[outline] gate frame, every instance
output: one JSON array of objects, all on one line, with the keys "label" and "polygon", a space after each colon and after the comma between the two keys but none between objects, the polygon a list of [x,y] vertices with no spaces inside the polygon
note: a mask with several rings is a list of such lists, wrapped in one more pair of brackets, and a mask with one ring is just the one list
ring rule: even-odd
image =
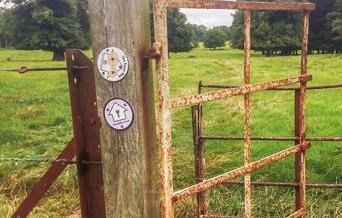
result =
[{"label": "gate frame", "polygon": [[[244,140],[244,137],[230,136],[211,136],[205,135],[203,121],[203,104],[198,104],[193,106],[192,107],[192,122],[193,136],[194,152],[195,168],[194,166],[196,182],[197,183],[205,180],[205,169],[204,146],[205,141],[239,141]],[[294,120],[294,137],[275,137],[253,136],[251,137],[251,141],[293,141],[298,144],[298,137],[299,133],[298,131],[299,119],[300,89],[296,87],[290,87],[288,88],[280,88],[268,89],[268,91],[281,91],[294,92],[294,109],[295,113]],[[207,214],[207,202],[205,196],[205,192],[197,193],[197,214],[198,216]],[[251,182],[251,186],[263,186],[286,187],[298,187],[298,183],[294,182],[293,183],[285,182]],[[322,136],[317,137],[307,137],[307,141],[311,142],[315,141],[326,142],[335,142],[342,141],[342,136]],[[201,94],[203,88],[216,89],[231,88],[235,88],[240,86],[232,85],[204,84],[201,80],[198,85],[198,93]],[[310,184],[306,183],[306,188],[342,189],[342,184]],[[331,89],[342,88],[342,84],[321,85],[307,87],[307,90],[314,90]],[[244,185],[244,182],[236,181],[227,181],[226,185]],[[298,163],[295,159],[294,165],[296,166]]]},{"label": "gate frame", "polygon": [[[311,76],[307,75],[307,62],[309,19],[310,11],[315,10],[315,4],[307,3],[282,3],[217,1],[201,0],[202,1],[190,0],[154,0],[153,9],[154,20],[155,42],[154,46],[159,54],[156,58],[158,103],[157,118],[157,122],[160,152],[161,203],[162,217],[171,218],[174,216],[174,203],[179,200],[196,193],[201,193],[213,186],[221,184],[238,176],[245,176],[245,217],[251,217],[251,180],[249,174],[255,170],[296,153],[296,184],[296,211],[289,216],[294,217],[305,217],[306,212],[305,203],[305,150],[310,146],[306,139],[306,128],[305,115],[307,82],[311,80]],[[203,94],[199,94],[176,99],[170,99],[170,93],[168,71],[167,8],[196,8],[219,9],[239,9],[244,10],[245,29],[244,32],[244,86],[238,88],[222,90]],[[171,109],[184,106],[190,106],[202,103],[208,101],[220,99],[237,95],[244,95],[245,111],[245,136],[244,157],[245,165],[237,169],[207,180],[197,181],[197,184],[176,192],[173,191],[173,182],[171,132]],[[301,72],[298,77],[275,81],[261,84],[250,85],[250,50],[251,46],[250,37],[251,10],[270,10],[299,11],[303,13],[302,32]],[[298,117],[297,123],[298,133],[298,140],[296,145],[285,150],[262,159],[251,163],[250,158],[250,93],[289,85],[296,83],[300,83]],[[206,217],[206,214],[197,214],[201,217]]]}]

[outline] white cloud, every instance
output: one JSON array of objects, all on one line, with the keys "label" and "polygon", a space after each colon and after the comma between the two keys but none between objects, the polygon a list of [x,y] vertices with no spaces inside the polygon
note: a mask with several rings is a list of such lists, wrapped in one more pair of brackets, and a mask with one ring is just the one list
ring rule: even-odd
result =
[{"label": "white cloud", "polygon": [[232,23],[233,19],[232,14],[236,11],[234,10],[213,9],[180,9],[187,17],[189,22],[193,24],[204,25],[210,28],[216,26],[222,26],[220,25],[230,26]]}]

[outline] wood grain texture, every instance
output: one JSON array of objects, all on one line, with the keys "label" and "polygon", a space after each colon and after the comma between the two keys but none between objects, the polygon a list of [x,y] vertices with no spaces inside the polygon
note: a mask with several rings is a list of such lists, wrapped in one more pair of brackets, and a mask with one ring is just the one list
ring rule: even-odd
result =
[{"label": "wood grain texture", "polygon": [[[102,49],[108,47],[117,47],[125,52],[129,60],[129,70],[127,76],[120,82],[108,82],[100,76],[97,67],[95,67],[97,102],[102,123],[101,138],[102,153],[107,217],[160,217],[160,203],[158,165],[158,156],[159,152],[156,142],[155,120],[153,90],[153,80],[149,61],[143,58],[144,54],[150,47],[149,8],[148,1],[136,0],[89,0],[89,7],[94,56],[95,61]],[[110,128],[103,119],[103,109],[106,102],[115,97],[123,98],[131,104],[135,115],[135,119],[132,126],[124,131],[117,131]]]}]

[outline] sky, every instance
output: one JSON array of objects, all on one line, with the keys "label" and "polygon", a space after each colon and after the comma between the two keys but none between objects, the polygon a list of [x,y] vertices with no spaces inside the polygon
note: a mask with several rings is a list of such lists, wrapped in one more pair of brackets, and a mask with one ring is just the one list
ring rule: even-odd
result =
[{"label": "sky", "polygon": [[232,14],[236,11],[234,10],[229,10],[201,9],[180,9],[187,17],[189,22],[193,24],[197,24],[199,25],[201,24],[211,28],[215,26],[223,26],[221,25],[230,26],[232,23],[232,19],[233,21]]},{"label": "sky", "polygon": [[[211,28],[215,26],[220,26],[222,25],[229,26],[233,23],[232,22],[233,19],[231,14],[234,13],[234,10],[225,10],[219,9],[221,10],[209,9],[181,9],[181,10],[187,17],[189,22],[193,24],[204,25],[208,27],[209,28]],[[0,7],[5,5],[4,4],[0,3]]]}]

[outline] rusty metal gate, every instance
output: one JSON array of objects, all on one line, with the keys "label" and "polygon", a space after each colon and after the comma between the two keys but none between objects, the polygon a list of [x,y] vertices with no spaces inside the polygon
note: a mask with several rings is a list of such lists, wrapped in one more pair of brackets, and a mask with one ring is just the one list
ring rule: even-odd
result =
[{"label": "rusty metal gate", "polygon": [[[307,71],[307,62],[309,19],[310,11],[315,10],[315,5],[308,3],[282,3],[230,1],[204,0],[154,0],[154,14],[155,42],[154,47],[158,55],[156,63],[158,86],[157,90],[158,94],[158,108],[157,119],[160,153],[160,171],[162,199],[161,198],[162,217],[169,218],[174,217],[174,203],[196,193],[200,201],[198,217],[219,217],[215,215],[213,216],[206,214],[206,207],[204,199],[204,192],[210,188],[226,182],[240,176],[244,176],[245,210],[245,217],[252,217],[251,208],[251,180],[250,173],[258,169],[287,157],[291,155],[295,155],[296,167],[295,171],[296,183],[296,206],[295,210],[289,217],[305,217],[306,212],[305,203],[305,188],[306,184],[305,175],[305,150],[309,148],[310,144],[306,138],[306,117],[305,113],[307,84],[312,78]],[[167,8],[195,8],[218,9],[237,9],[244,10],[244,86],[232,88],[225,88],[221,90],[174,99],[170,99],[170,93],[168,71],[167,12]],[[198,105],[204,102],[227,98],[244,94],[245,121],[244,134],[244,166],[207,180],[202,179],[196,180],[197,184],[191,186],[175,192],[173,190],[173,185],[171,131],[171,110],[175,108]],[[251,10],[277,11],[278,10],[301,12],[303,14],[302,27],[302,36],[301,67],[299,76],[257,84],[250,84],[250,60],[251,38],[250,34],[251,18]],[[251,162],[250,153],[251,138],[250,129],[250,94],[255,92],[287,86],[295,83],[299,83],[298,96],[298,102],[296,126],[298,135],[296,135],[295,145],[282,151],[261,159],[257,161]],[[202,162],[202,156],[198,159]],[[201,175],[197,178],[203,178]]]},{"label": "rusty metal gate", "polygon": [[[234,136],[216,136],[206,135],[204,129],[203,121],[204,119],[203,106],[202,103],[192,106],[192,122],[195,163],[195,172],[196,184],[205,180],[205,169],[204,146],[206,141],[237,141],[244,140],[244,137]],[[296,87],[282,87],[278,88],[266,89],[270,91],[277,91],[294,92],[294,110],[295,114],[294,119],[294,129],[295,137],[276,137],[254,136],[249,137],[251,141],[274,141],[281,142],[294,141],[297,145],[299,138],[300,112],[300,88]],[[298,182],[269,182],[261,181],[255,182],[251,181],[251,186],[263,186],[286,187],[298,187]],[[197,209],[196,213],[200,215],[204,215],[208,213],[207,204],[204,191],[197,194]],[[204,89],[227,89],[240,87],[235,85],[205,84],[200,81],[198,87],[198,93],[201,94]],[[342,142],[342,136],[333,136],[335,137],[327,136],[312,137],[310,136],[305,139],[310,142],[316,141],[323,142]],[[316,184],[306,183],[304,187],[314,189],[342,189],[342,184]],[[308,86],[306,90],[318,90],[342,88],[342,83],[337,84]],[[243,185],[245,182],[235,181],[227,181],[226,184],[237,185]],[[296,158],[294,165],[296,169],[300,169],[300,162],[299,163]],[[296,205],[300,206],[299,198],[297,198]]]}]

